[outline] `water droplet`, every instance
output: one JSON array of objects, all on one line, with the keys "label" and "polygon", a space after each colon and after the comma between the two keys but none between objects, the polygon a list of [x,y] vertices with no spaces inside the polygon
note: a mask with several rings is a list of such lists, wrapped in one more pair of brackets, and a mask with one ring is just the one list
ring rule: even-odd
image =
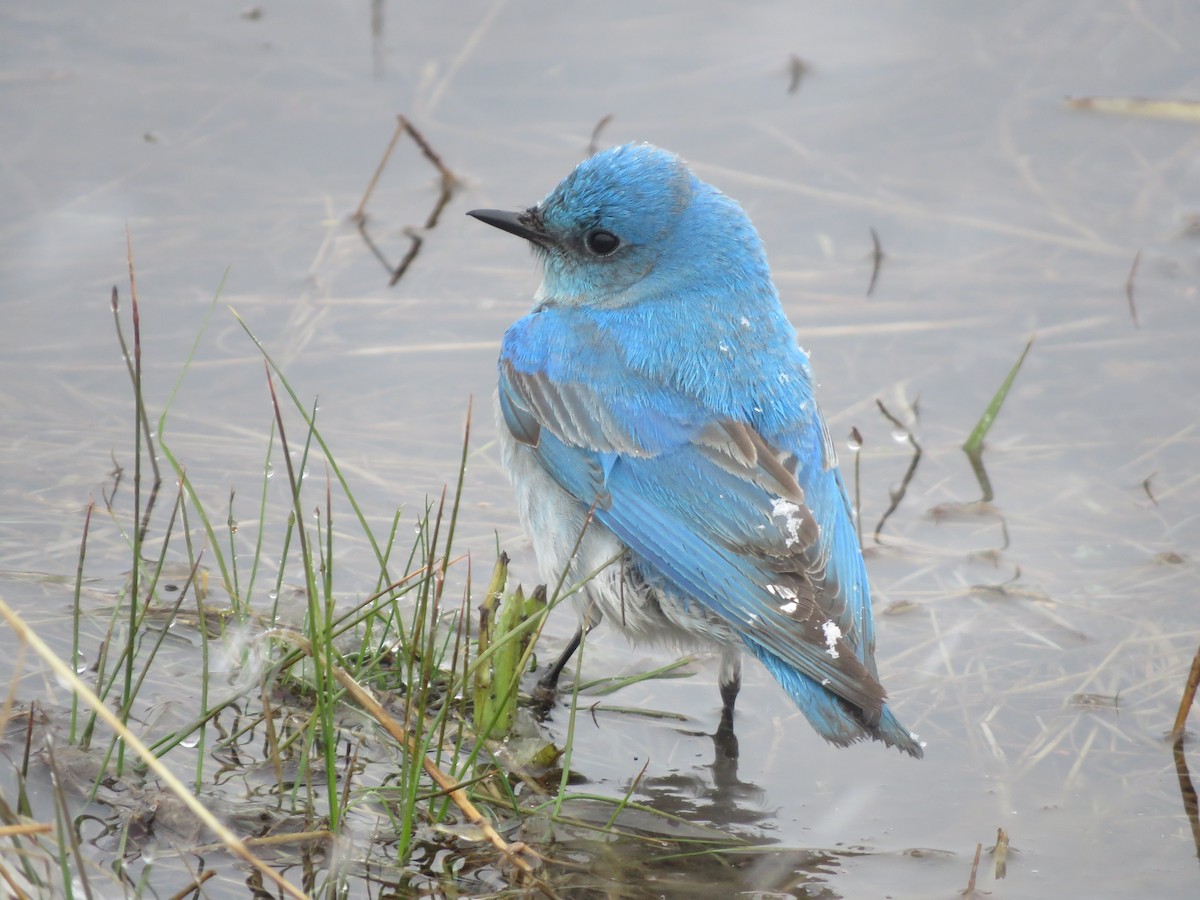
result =
[{"label": "water droplet", "polygon": [[723,340],[717,344],[719,349],[722,353],[729,354],[730,352],[730,348]]},{"label": "water droplet", "polygon": [[851,431],[847,443],[848,448],[853,452],[859,451],[863,445],[863,440],[861,434],[856,427],[851,429]]}]

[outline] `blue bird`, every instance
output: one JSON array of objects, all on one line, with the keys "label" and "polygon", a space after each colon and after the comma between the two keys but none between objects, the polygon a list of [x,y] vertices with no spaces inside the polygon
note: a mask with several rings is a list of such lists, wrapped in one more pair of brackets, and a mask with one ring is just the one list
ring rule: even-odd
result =
[{"label": "blue bird", "polygon": [[[815,400],[810,366],[781,307],[758,234],[739,204],[695,176],[678,156],[647,144],[629,144],[600,152],[580,164],[542,202],[521,212],[476,209],[468,214],[529,241],[544,267],[533,310],[506,330],[499,359],[498,420],[503,460],[515,487],[518,509],[548,584],[585,582],[583,624],[590,629],[605,616],[633,639],[721,651],[722,727],[731,733],[744,649],[761,661],[821,736],[839,746],[870,738],[921,758],[922,745],[893,715],[876,671],[874,631],[867,574],[829,432]],[[582,634],[582,628],[543,683],[551,688]]]}]

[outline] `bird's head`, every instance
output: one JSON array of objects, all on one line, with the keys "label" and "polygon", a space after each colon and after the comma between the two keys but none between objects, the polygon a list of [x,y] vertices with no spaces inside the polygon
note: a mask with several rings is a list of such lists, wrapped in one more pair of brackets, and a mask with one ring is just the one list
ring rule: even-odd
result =
[{"label": "bird's head", "polygon": [[[553,303],[616,308],[668,293],[679,294],[695,283],[716,286],[748,270],[770,282],[757,233],[737,204],[694,176],[679,156],[645,143],[623,145],[600,152],[581,163],[540,203],[521,212],[473,210],[468,215],[529,240],[545,266],[539,300]],[[724,271],[710,273],[697,270],[721,264]]]}]

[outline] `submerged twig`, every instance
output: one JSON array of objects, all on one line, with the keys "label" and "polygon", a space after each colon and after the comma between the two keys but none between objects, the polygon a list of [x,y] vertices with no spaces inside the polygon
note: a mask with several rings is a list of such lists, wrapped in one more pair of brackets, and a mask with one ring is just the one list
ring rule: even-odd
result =
[{"label": "submerged twig", "polygon": [[962,895],[966,900],[974,900],[978,869],[982,851],[982,843],[977,843],[973,861],[967,886]]}]

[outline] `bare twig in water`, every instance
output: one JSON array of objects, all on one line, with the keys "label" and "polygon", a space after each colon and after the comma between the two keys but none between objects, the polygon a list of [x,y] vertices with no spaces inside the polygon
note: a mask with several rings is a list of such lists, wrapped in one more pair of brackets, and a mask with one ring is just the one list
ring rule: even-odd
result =
[{"label": "bare twig in water", "polygon": [[797,55],[791,54],[789,58],[788,68],[789,76],[789,82],[787,93],[792,94],[796,93],[800,86],[803,79],[810,71],[809,66]]},{"label": "bare twig in water", "polygon": [[595,154],[598,150],[598,143],[600,134],[605,127],[609,124],[614,117],[612,112],[603,116],[596,124],[592,131],[588,147],[588,152],[589,156]]},{"label": "bare twig in water", "polygon": [[974,900],[976,894],[975,892],[978,869],[982,851],[982,843],[977,843],[968,883],[966,888],[962,895],[967,900]]},{"label": "bare twig in water", "polygon": [[1141,256],[1140,248],[1135,255],[1125,286],[1128,305],[1131,318],[1135,327],[1140,327],[1134,297],[1134,280],[1140,264]]},{"label": "bare twig in water", "polygon": [[[397,115],[398,120],[413,139],[424,155],[438,171],[444,185],[452,188],[457,185],[457,179],[424,137],[403,115]],[[428,221],[426,227],[433,227],[436,223],[440,208],[434,211]]]},{"label": "bare twig in water", "polygon": [[404,122],[402,118],[398,123],[395,131],[369,182],[358,207],[352,216],[352,220],[361,225],[365,218],[365,207],[383,171],[386,166],[395,147],[404,131]]},{"label": "bare twig in water", "polygon": [[[397,127],[366,189],[358,207],[351,217],[369,249],[391,274],[388,286],[394,286],[405,273],[417,256],[423,243],[423,233],[434,228],[458,185],[458,180],[421,133],[402,115],[397,115]],[[366,205],[401,136],[405,133],[409,135],[425,157],[438,171],[440,178],[440,191],[436,202],[420,228],[406,228],[405,232],[410,241],[410,246],[398,265],[393,267],[371,238],[366,229],[367,220]]]},{"label": "bare twig in water", "polygon": [[1196,696],[1197,688],[1200,683],[1200,648],[1198,648],[1191,666],[1172,731],[1172,737],[1177,743],[1182,743],[1187,719]]},{"label": "bare twig in water", "polygon": [[913,449],[913,456],[899,486],[895,489],[889,491],[890,505],[881,517],[875,528],[873,538],[876,543],[880,543],[880,535],[886,522],[895,511],[904,497],[908,487],[914,476],[923,453],[922,448],[916,440],[911,430],[906,426],[885,407],[881,400],[876,399],[876,404],[881,413],[898,429],[903,432],[907,440]]},{"label": "bare twig in water", "polygon": [[423,243],[423,237],[411,228],[406,228],[405,233],[410,239],[410,247],[393,272],[388,283],[389,288],[394,286],[405,273],[418,254]]},{"label": "bare twig in water", "polygon": [[870,230],[873,246],[871,257],[873,265],[872,272],[866,295],[867,297],[871,296],[876,286],[882,263],[885,257],[878,234],[872,226]]},{"label": "bare twig in water", "polygon": [[[187,897],[200,895],[201,886],[206,882],[217,875],[217,869],[208,869],[202,873],[193,875],[193,879],[191,884],[181,889],[167,900],[185,900]],[[188,861],[184,860],[186,866]]]}]

